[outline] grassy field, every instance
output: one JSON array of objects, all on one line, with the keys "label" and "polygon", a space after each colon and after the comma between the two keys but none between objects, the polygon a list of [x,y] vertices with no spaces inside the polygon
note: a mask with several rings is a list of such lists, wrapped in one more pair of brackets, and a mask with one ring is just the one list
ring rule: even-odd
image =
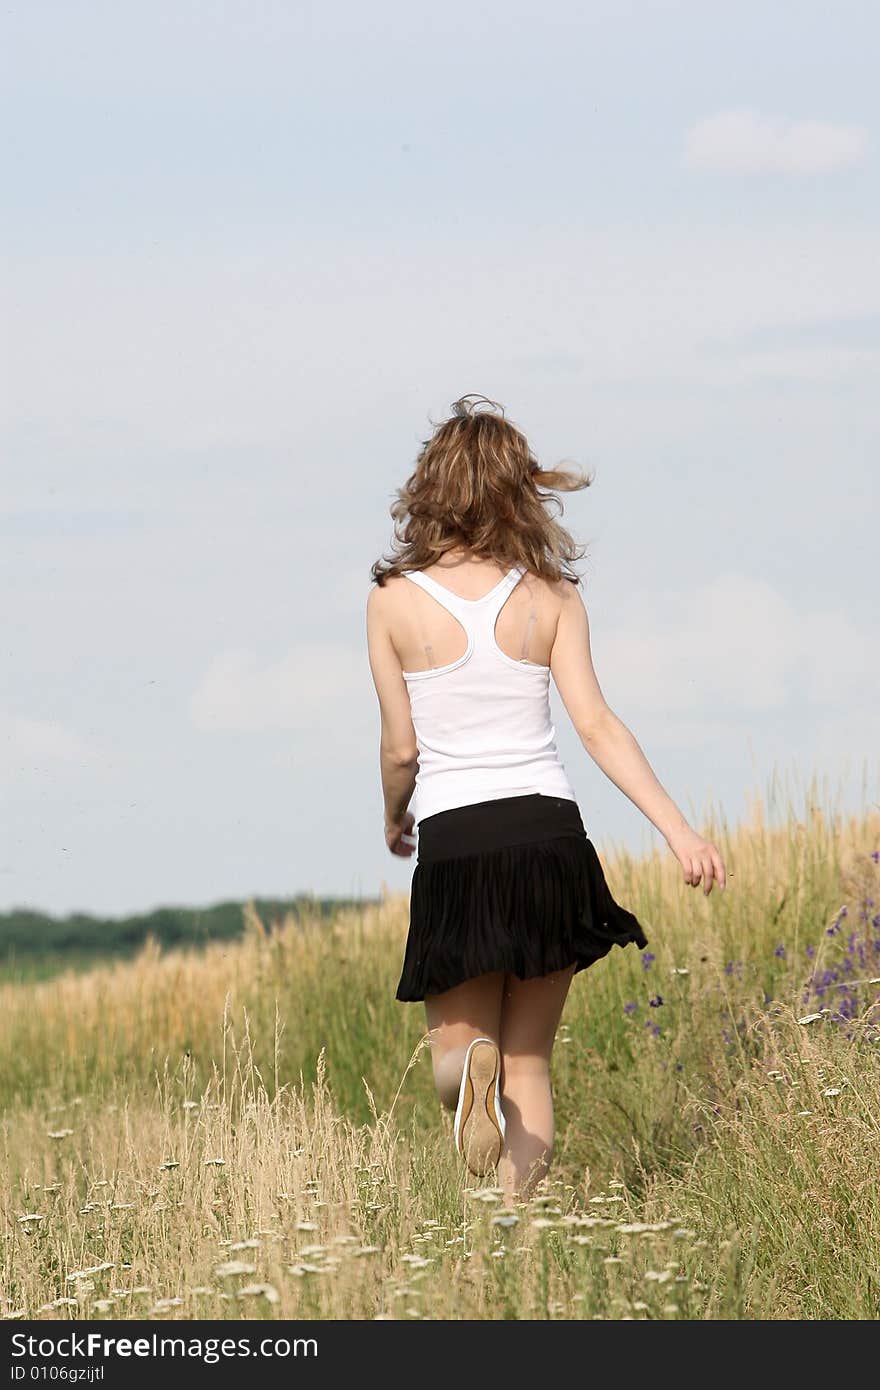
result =
[{"label": "grassy field", "polygon": [[818,809],[809,795],[804,813],[771,827],[760,804],[748,825],[704,824],[733,873],[728,888],[708,898],[682,884],[679,867],[666,849],[638,862],[625,855],[602,855],[611,890],[647,927],[649,951],[620,950],[574,980],[553,1058],[558,1140],[552,1176],[529,1202],[510,1207],[463,1171],[451,1148],[451,1119],[433,1096],[422,1009],[393,999],[408,917],[403,895],[323,921],[263,923],[252,909],[243,940],[175,954],[148,944],[135,959],[42,980],[0,984],[0,1228],[0,1316],[15,1317],[687,1318],[862,1319],[880,1316],[880,915],[880,814],[846,818]]}]

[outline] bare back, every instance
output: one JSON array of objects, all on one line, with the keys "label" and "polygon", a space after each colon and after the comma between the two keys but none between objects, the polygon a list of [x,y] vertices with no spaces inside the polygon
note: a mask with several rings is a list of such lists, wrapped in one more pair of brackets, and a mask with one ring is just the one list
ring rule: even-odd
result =
[{"label": "bare back", "polygon": [[[440,668],[457,661],[466,651],[467,637],[458,620],[429,594],[401,577],[392,577],[384,585],[389,595],[389,621],[391,640],[404,671],[411,672]],[[549,668],[561,604],[558,587],[527,573],[513,590],[501,609],[495,625],[496,643],[512,661]],[[436,564],[422,571],[453,593],[467,600],[480,599],[502,580],[506,572],[495,564],[467,562],[453,564]]]},{"label": "bare back", "polygon": [[[504,656],[516,663],[548,669],[571,722],[582,741],[588,741],[611,714],[593,667],[588,615],[579,589],[565,578],[553,582],[525,573],[502,605],[495,624],[495,639]],[[389,577],[383,587],[384,624],[402,672],[411,673],[447,668],[465,656],[468,638],[457,618],[427,592],[403,577]],[[432,565],[422,572],[463,599],[480,600],[504,579],[501,567],[493,563],[464,560]]]}]

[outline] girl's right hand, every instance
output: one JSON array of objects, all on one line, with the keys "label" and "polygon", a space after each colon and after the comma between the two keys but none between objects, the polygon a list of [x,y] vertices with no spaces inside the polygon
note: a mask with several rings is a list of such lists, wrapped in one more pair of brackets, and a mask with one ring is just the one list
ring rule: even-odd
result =
[{"label": "girl's right hand", "polygon": [[695,888],[704,880],[704,894],[708,896],[715,880],[723,891],[727,880],[727,871],[718,849],[689,826],[667,837],[667,843],[682,867],[686,884]]}]

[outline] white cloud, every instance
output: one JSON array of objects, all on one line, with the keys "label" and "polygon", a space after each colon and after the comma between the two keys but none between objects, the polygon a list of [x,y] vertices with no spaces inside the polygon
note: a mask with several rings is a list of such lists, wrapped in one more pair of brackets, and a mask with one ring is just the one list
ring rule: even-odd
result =
[{"label": "white cloud", "polygon": [[858,163],[865,157],[868,143],[867,129],[861,126],[810,120],[795,121],[764,115],[752,108],[737,108],[706,117],[696,122],[686,134],[684,160],[691,167],[742,173],[777,171],[797,173],[817,173]]},{"label": "white cloud", "polygon": [[861,631],[843,611],[800,612],[768,582],[730,573],[701,588],[686,592],[654,591],[640,595],[626,609],[613,635],[593,644],[597,675],[613,708],[617,690],[625,706],[702,720],[711,728],[713,715],[721,719],[744,712],[802,710],[805,705],[821,706],[824,720],[828,706],[858,708],[865,693],[876,689],[880,676],[880,657],[868,631]]},{"label": "white cloud", "polygon": [[[299,645],[282,658],[261,667],[254,653],[246,648],[229,649],[216,657],[190,698],[190,713],[195,727],[205,730],[298,730],[325,747],[339,736],[341,728],[370,708],[372,687],[365,652],[339,642],[308,642]],[[372,701],[378,720],[378,707],[373,694]]]},{"label": "white cloud", "polygon": [[89,741],[57,721],[27,718],[0,713],[0,762],[6,775],[47,762],[80,764],[91,761],[98,756],[99,750]]}]

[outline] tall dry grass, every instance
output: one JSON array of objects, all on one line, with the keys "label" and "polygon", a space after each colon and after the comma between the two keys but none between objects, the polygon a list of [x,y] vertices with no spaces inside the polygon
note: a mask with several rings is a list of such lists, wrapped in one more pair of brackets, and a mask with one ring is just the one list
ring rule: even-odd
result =
[{"label": "tall dry grass", "polygon": [[875,1176],[880,1108],[879,815],[844,817],[820,809],[811,787],[805,812],[772,826],[760,802],[748,825],[706,824],[733,874],[726,892],[704,896],[684,887],[672,856],[602,855],[612,892],[647,925],[649,952],[618,951],[574,981],[553,1057],[558,1139],[552,1178],[532,1200],[507,1209],[496,1190],[479,1188],[460,1167],[451,1145],[451,1121],[433,1096],[421,1008],[393,999],[407,923],[405,896],[323,922],[262,924],[251,911],[244,940],[178,956],[147,948],[136,961],[31,984],[0,986],[0,1098],[2,1102],[0,1312],[7,1316],[586,1318],[868,1318],[880,1313],[880,1204]]}]

